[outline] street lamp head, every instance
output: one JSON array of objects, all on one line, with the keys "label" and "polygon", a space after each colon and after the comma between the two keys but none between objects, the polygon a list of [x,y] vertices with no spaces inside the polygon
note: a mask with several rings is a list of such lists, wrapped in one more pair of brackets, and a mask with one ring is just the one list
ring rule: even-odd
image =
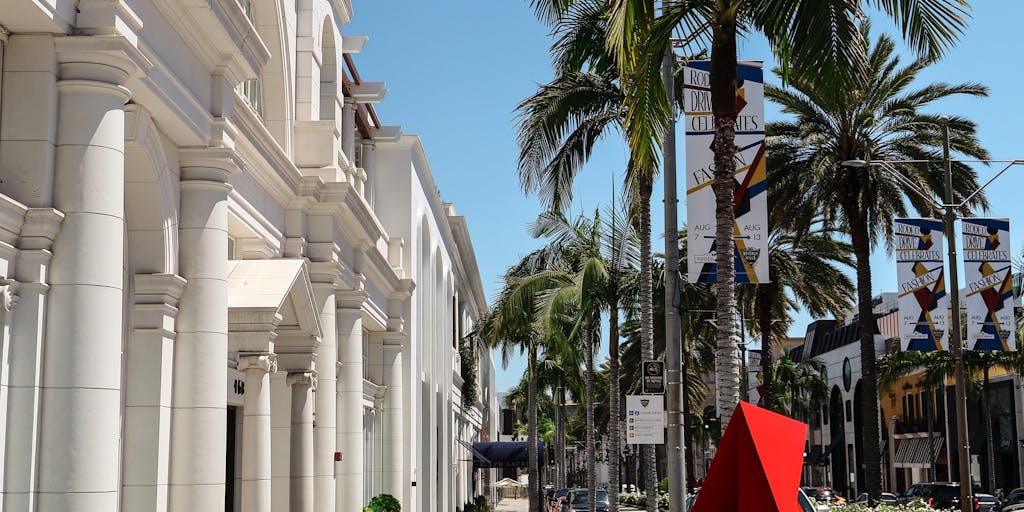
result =
[{"label": "street lamp head", "polygon": [[859,159],[854,159],[850,160],[844,160],[839,164],[844,167],[857,168],[862,168],[870,166],[870,162],[865,160]]}]

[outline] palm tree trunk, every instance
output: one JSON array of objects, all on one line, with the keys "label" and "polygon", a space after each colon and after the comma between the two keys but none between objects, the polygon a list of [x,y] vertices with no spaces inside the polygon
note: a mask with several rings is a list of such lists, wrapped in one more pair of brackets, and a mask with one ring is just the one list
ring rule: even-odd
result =
[{"label": "palm tree trunk", "polygon": [[560,466],[559,470],[562,488],[568,487],[566,457],[566,413],[565,409],[566,397],[565,382],[559,379],[559,403],[558,407],[560,411],[559,418],[560,423],[558,440],[556,442],[558,452],[556,456],[556,459]]},{"label": "palm tree trunk", "polygon": [[933,404],[934,398],[934,391],[930,385],[925,387],[928,394],[928,398],[925,403],[926,405],[926,410],[929,448],[929,475],[931,481],[937,481],[935,460],[937,455],[934,452],[934,408]]},{"label": "palm tree trunk", "polygon": [[587,312],[588,318],[584,323],[583,332],[586,355],[585,354],[586,374],[585,378],[586,394],[586,448],[587,452],[586,463],[587,486],[589,493],[588,512],[596,512],[595,498],[596,494],[596,456],[594,403],[594,348],[593,315]]},{"label": "palm tree trunk", "polygon": [[735,216],[734,207],[736,95],[737,71],[735,13],[721,12],[713,33],[710,75],[712,106],[716,131],[713,143],[715,170],[716,221],[716,319],[717,329],[716,352],[716,384],[719,396],[719,413],[722,430],[726,429],[739,399],[740,376],[735,331],[734,235]]},{"label": "palm tree trunk", "polygon": [[773,348],[770,336],[771,320],[771,294],[769,288],[771,284],[763,284],[758,286],[759,297],[758,306],[759,327],[761,332],[761,361],[762,387],[761,398],[762,406],[769,410],[773,409],[774,401],[771,376],[772,372]]},{"label": "palm tree trunk", "polygon": [[996,487],[995,473],[994,446],[993,438],[989,396],[989,373],[990,367],[987,362],[983,362],[982,410],[984,411],[984,428],[986,444],[986,456],[988,492],[993,492]]},{"label": "palm tree trunk", "polygon": [[[639,185],[640,201],[639,209],[641,274],[641,347],[643,359],[649,360],[654,358],[653,321],[653,285],[651,241],[651,220],[650,201],[653,187],[652,183],[645,181]],[[656,454],[653,445],[641,445],[646,496],[646,507],[648,512],[656,512],[658,495]]]},{"label": "palm tree trunk", "polygon": [[619,374],[619,342],[618,305],[616,300],[611,300],[609,323],[609,417],[607,430],[609,434],[609,512],[618,512],[618,502],[620,487],[620,435]]},{"label": "palm tree trunk", "polygon": [[859,172],[851,171],[852,196],[853,200],[845,206],[847,215],[851,225],[851,234],[857,268],[857,287],[860,340],[862,397],[862,429],[859,433],[863,449],[865,482],[866,490],[872,502],[881,496],[880,435],[877,380],[874,337],[876,328],[872,307],[870,253],[867,219],[860,210],[861,180]]},{"label": "palm tree trunk", "polygon": [[562,459],[559,454],[560,443],[562,434],[561,415],[562,414],[561,405],[558,401],[558,395],[561,384],[561,378],[556,376],[556,383],[553,392],[555,400],[554,413],[554,426],[555,432],[553,453],[555,454],[555,472],[554,479],[556,488],[563,488],[564,484],[561,463]]},{"label": "palm tree trunk", "polygon": [[530,512],[538,512],[542,510],[540,498],[540,484],[537,472],[539,457],[537,446],[538,438],[537,412],[538,396],[536,377],[537,351],[535,341],[531,340],[528,350],[528,369],[529,373],[528,382],[528,455],[528,489]]},{"label": "palm tree trunk", "polygon": [[691,416],[692,412],[689,397],[689,367],[692,359],[688,354],[686,348],[688,346],[684,337],[683,345],[684,349],[681,360],[681,379],[682,390],[681,390],[683,413],[683,436],[685,449],[684,452],[685,456],[686,472],[689,480],[695,481],[694,462],[694,458],[693,453],[694,449],[693,436],[693,431],[691,423]]}]

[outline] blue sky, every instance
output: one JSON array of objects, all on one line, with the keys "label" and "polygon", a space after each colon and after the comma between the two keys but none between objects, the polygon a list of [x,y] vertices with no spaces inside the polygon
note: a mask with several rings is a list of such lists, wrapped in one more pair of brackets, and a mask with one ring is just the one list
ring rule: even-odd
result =
[{"label": "blue sky", "polygon": [[[529,236],[525,229],[541,210],[535,198],[523,196],[515,172],[517,159],[515,105],[552,77],[547,51],[550,45],[547,29],[533,18],[528,0],[446,0],[428,3],[421,0],[353,0],[355,14],[344,34],[370,36],[362,53],[353,56],[364,80],[387,82],[389,93],[377,109],[384,124],[401,124],[406,132],[421,135],[442,198],[455,204],[458,213],[467,216],[484,287],[489,299],[498,291],[503,270],[540,244]],[[973,18],[967,33],[942,61],[921,73],[919,82],[981,82],[990,88],[989,98],[964,98],[935,103],[934,112],[967,116],[978,123],[981,140],[995,159],[1024,158],[1018,124],[1024,124],[1024,106],[1019,93],[1024,76],[1006,45],[1024,17],[1024,2],[974,2]],[[610,203],[613,190],[617,192],[627,155],[621,139],[614,135],[600,143],[577,184],[571,214],[590,213]],[[992,207],[986,215],[1011,217],[1011,240],[1016,255],[1024,244],[1024,165],[1012,168],[986,190]],[[873,293],[895,290],[895,266],[882,249],[872,257]],[[772,61],[765,41],[756,37],[739,44],[740,59]],[[523,375],[525,364],[521,358],[512,361],[505,370],[498,361],[497,389],[509,388]],[[661,246],[662,220],[661,186],[659,182],[652,203],[655,251]],[[801,337],[811,317],[801,314],[789,334]],[[892,31],[891,24],[878,18],[872,32]],[[778,108],[766,103],[766,120],[779,119]],[[999,168],[978,168],[984,181]],[[678,215],[685,220],[684,201]],[[680,152],[685,150],[680,132]]]}]

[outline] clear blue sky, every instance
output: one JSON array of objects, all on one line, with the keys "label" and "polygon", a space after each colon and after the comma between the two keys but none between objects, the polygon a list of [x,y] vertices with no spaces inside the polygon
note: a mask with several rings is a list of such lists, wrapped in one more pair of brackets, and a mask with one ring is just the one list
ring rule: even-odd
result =
[{"label": "clear blue sky", "polygon": [[[353,56],[364,80],[387,82],[389,93],[377,109],[384,124],[402,124],[406,133],[420,134],[443,200],[455,203],[457,211],[467,217],[484,286],[489,298],[498,291],[502,272],[539,244],[526,233],[526,227],[541,210],[536,200],[522,195],[515,173],[517,159],[515,105],[553,75],[549,66],[547,29],[533,18],[528,0],[446,0],[435,2],[416,0],[353,0],[355,14],[344,34],[370,36],[362,53]],[[935,104],[935,112],[967,116],[978,123],[982,142],[996,159],[1024,158],[1024,145],[1015,142],[1019,137],[1017,123],[1024,118],[1024,106],[1019,93],[1024,73],[1007,59],[1013,59],[1007,36],[1021,30],[1017,21],[1024,16],[1024,2],[975,2],[970,30],[944,60],[920,74],[920,82],[980,82],[991,88],[990,98],[955,99]],[[572,213],[590,212],[609,203],[627,159],[621,139],[613,135],[600,144],[577,184]],[[986,215],[1011,217],[1011,240],[1016,255],[1024,244],[1024,166],[1011,169],[987,190],[993,208]],[[895,290],[895,267],[882,249],[872,257],[873,293]],[[755,38],[739,44],[740,59],[772,61],[765,41]],[[498,365],[497,389],[505,390],[524,374],[525,363],[521,357],[503,369]],[[659,182],[652,204],[656,251],[661,246],[662,206]],[[801,314],[789,334],[801,337],[811,318]],[[892,29],[890,24],[880,19],[874,25],[874,33]],[[779,116],[777,107],[766,104],[767,121]],[[997,169],[983,167],[978,171],[984,181]],[[686,219],[683,201],[679,218]]]}]

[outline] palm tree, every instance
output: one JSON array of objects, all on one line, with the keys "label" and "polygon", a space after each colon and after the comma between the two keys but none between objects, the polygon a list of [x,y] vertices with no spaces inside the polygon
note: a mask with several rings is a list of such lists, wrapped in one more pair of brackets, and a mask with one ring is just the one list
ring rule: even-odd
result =
[{"label": "palm tree", "polygon": [[[870,252],[882,240],[891,248],[892,218],[907,215],[907,201],[922,215],[934,214],[933,207],[917,195],[918,189],[934,193],[943,189],[943,169],[900,162],[911,160],[938,160],[941,156],[940,118],[923,112],[934,100],[960,95],[985,96],[988,90],[980,84],[931,84],[912,90],[915,76],[935,60],[923,57],[903,66],[895,55],[893,39],[882,35],[872,47],[865,22],[859,43],[868,58],[857,63],[856,73],[844,87],[831,87],[818,82],[818,77],[793,69],[788,78],[792,90],[766,86],[766,96],[795,118],[791,121],[768,124],[768,166],[777,170],[780,179],[770,184],[777,211],[785,211],[798,235],[817,225],[850,233],[856,261],[857,294],[862,368],[864,425],[860,433],[865,461],[868,494],[874,498],[880,491],[879,433],[877,392],[871,286]],[[976,159],[989,156],[977,141],[975,124],[965,118],[955,117],[949,120],[952,150]],[[916,188],[909,188],[885,171],[872,167],[861,169],[840,167],[841,162],[858,159],[880,159],[888,161]],[[975,173],[968,167],[958,163],[953,166],[955,194],[961,198],[978,187]],[[985,199],[979,195],[972,200],[972,206],[985,206]]]},{"label": "palm tree", "polygon": [[537,450],[538,432],[537,427],[538,387],[537,383],[538,359],[547,338],[545,318],[541,313],[540,296],[542,292],[560,286],[564,278],[561,273],[546,269],[538,263],[543,260],[537,255],[548,249],[540,249],[526,256],[516,265],[509,269],[503,277],[504,285],[495,303],[473,334],[489,345],[501,348],[503,364],[507,363],[515,351],[526,351],[528,355],[528,397],[527,414],[528,418],[529,494],[531,510],[541,510],[541,501],[538,469],[539,455]]},{"label": "palm tree", "polygon": [[[625,130],[624,120],[629,114],[622,109],[624,98],[614,62],[604,46],[608,3],[602,0],[534,0],[533,4],[540,18],[552,24],[557,38],[553,51],[557,75],[551,83],[541,86],[537,93],[523,101],[517,108],[520,115],[519,143],[520,155],[518,172],[524,192],[539,192],[542,203],[547,209],[561,211],[571,199],[573,181],[590,155],[595,142],[612,128],[621,131],[629,138],[639,138]],[[651,257],[650,199],[653,189],[656,162],[650,157],[657,149],[652,141],[640,150],[632,145],[625,181],[640,239],[641,324],[644,335],[644,356],[653,358],[653,309]],[[654,450],[643,447],[648,469],[654,467]],[[650,487],[656,485],[656,476],[648,472],[645,479]],[[656,499],[652,495],[647,502],[649,510],[656,506]]]},{"label": "palm tree", "polygon": [[818,411],[827,399],[828,391],[825,363],[816,358],[806,359],[798,362],[792,358],[789,352],[784,350],[779,360],[774,364],[771,374],[774,380],[773,385],[778,391],[774,411],[785,414],[795,419],[805,420]]},{"label": "palm tree", "polygon": [[[850,245],[837,240],[829,234],[816,230],[798,238],[786,230],[777,222],[771,231],[769,243],[769,271],[773,282],[757,286],[753,294],[748,286],[741,289],[739,300],[744,310],[753,310],[758,322],[750,328],[753,334],[761,334],[762,406],[774,410],[774,380],[771,376],[774,357],[772,337],[785,336],[792,321],[791,313],[799,305],[816,318],[831,314],[840,317],[853,302],[854,288],[852,281],[837,268],[836,264],[852,265]],[[782,319],[778,323],[772,319]]]}]

